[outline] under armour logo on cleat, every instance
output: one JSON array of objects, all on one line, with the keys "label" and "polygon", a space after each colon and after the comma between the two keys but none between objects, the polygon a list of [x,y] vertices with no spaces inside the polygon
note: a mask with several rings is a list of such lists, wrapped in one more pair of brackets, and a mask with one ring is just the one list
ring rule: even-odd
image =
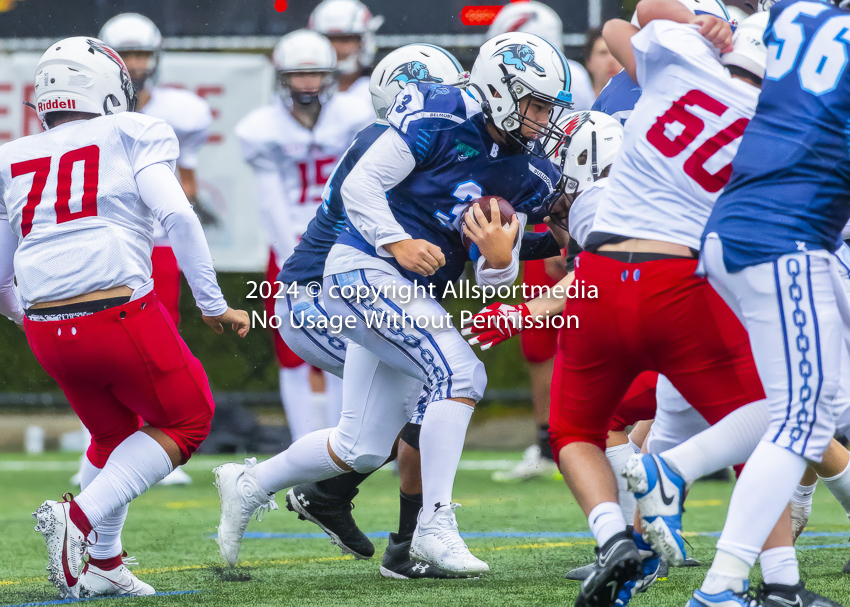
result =
[{"label": "under armour logo on cleat", "polygon": [[429,566],[430,565],[418,562],[417,563],[412,569],[412,571],[420,573],[424,573],[429,567]]},{"label": "under armour logo on cleat", "polygon": [[299,502],[303,505],[305,506],[309,506],[310,502],[306,498],[305,494],[301,493],[298,497]]},{"label": "under armour logo on cleat", "polygon": [[442,506],[440,502],[437,502],[435,505],[435,512],[441,508]]}]

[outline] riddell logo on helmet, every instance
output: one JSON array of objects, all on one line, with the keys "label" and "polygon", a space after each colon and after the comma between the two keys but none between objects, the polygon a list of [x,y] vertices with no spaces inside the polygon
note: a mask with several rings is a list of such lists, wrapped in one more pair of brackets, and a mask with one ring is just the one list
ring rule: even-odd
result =
[{"label": "riddell logo on helmet", "polygon": [[42,112],[50,110],[63,109],[71,110],[76,109],[75,100],[71,99],[65,100],[56,99],[52,100],[49,100],[45,102],[39,102],[37,105],[37,111]]}]

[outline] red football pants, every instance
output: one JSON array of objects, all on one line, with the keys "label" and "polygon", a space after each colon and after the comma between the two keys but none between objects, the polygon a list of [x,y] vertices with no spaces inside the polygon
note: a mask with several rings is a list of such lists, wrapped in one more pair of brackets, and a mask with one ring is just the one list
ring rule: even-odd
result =
[{"label": "red football pants", "polygon": [[565,314],[578,316],[579,328],[561,329],[551,392],[550,431],[553,452],[557,455],[565,445],[575,442],[589,442],[603,449],[614,411],[637,376],[644,371],[655,371],[665,375],[695,409],[712,425],[742,405],[765,397],[753,359],[747,333],[734,314],[704,278],[694,276],[697,260],[668,259],[638,263],[626,263],[584,251],[579,257],[576,266],[576,281],[598,287],[598,299],[568,299]]},{"label": "red football pants", "polygon": [[154,281],[154,289],[159,301],[171,318],[175,326],[180,324],[179,306],[181,279],[181,272],[171,246],[154,246],[151,254],[152,268],[152,277]]},{"label": "red football pants", "polygon": [[[276,354],[280,367],[287,368],[296,368],[305,362],[293,352],[282,339],[278,330],[272,328],[270,330],[273,337],[273,341]],[[276,263],[274,253],[270,251],[269,261],[267,269],[266,280],[271,286],[270,297],[264,299],[264,306],[268,319],[275,315],[275,306],[276,300],[274,296],[278,293],[279,286],[276,282],[280,269]]]},{"label": "red football pants", "polygon": [[153,292],[140,299],[92,315],[66,320],[45,322],[25,320],[27,338],[34,355],[45,370],[59,385],[82,422],[93,436],[87,455],[93,465],[102,469],[112,451],[129,436],[138,431],[144,422],[163,431],[177,443],[185,462],[209,434],[214,405],[207,377],[199,360],[192,355]]},{"label": "red football pants", "polygon": [[[549,327],[527,329],[520,334],[521,350],[524,358],[531,363],[543,363],[553,358],[557,351],[558,329]],[[545,286],[552,287],[558,282],[548,275],[545,268],[545,259],[525,261],[523,265],[523,284],[530,286]],[[540,224],[535,227],[535,232],[545,232],[549,229],[544,224]]]},{"label": "red football pants", "polygon": [[609,431],[620,432],[642,420],[654,420],[657,402],[655,395],[658,373],[648,371],[640,374],[629,388],[624,398],[616,408],[609,427]]}]

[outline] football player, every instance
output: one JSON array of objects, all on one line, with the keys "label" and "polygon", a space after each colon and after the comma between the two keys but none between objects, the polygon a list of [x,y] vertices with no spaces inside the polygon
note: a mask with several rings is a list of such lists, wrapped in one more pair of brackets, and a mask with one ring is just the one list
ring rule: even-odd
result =
[{"label": "football player", "polygon": [[[229,308],[221,295],[201,226],[173,171],[180,150],[173,129],[161,120],[133,112],[136,97],[127,68],[116,51],[94,38],[76,37],[55,42],[41,57],[35,75],[36,110],[47,132],[9,142],[0,149],[0,259],[5,293],[14,274],[26,314],[13,320],[22,322],[35,357],[61,388],[92,437],[83,470],[82,492],[61,502],[46,500],[34,514],[47,545],[49,578],[64,597],[155,593],[123,566],[120,534],[130,502],[187,460],[209,433],[214,404],[203,368],[182,341],[173,322],[154,292],[151,271],[154,219],[164,226],[207,324],[220,334],[229,323],[243,338],[250,328],[247,313]],[[87,547],[94,544],[89,560],[84,563]]]},{"label": "football player", "polygon": [[[289,257],[322,203],[322,192],[338,160],[360,130],[374,121],[374,112],[368,99],[336,95],[336,57],[330,42],[322,35],[309,30],[298,30],[283,37],[275,47],[273,57],[279,93],[270,105],[254,110],[238,123],[236,130],[244,158],[254,172],[256,197],[271,246],[266,279],[274,285],[281,266]],[[339,379],[329,374],[323,374],[326,390],[324,407],[313,403],[322,398],[321,389],[311,390],[311,383],[321,385],[322,373],[311,376],[311,366],[306,364],[285,344],[276,330],[272,330],[278,362],[281,395],[293,441],[315,430],[336,425],[341,409]],[[265,299],[267,314],[272,317],[276,303],[282,295],[276,284]]]},{"label": "football player", "polygon": [[[399,93],[386,115],[390,126],[352,169],[340,188],[347,216],[346,225],[325,263],[325,301],[330,317],[351,318],[357,326],[342,331],[350,341],[346,350],[346,375],[356,379],[344,385],[346,414],[337,428],[315,432],[277,456],[254,467],[236,466],[226,484],[240,487],[234,501],[223,495],[223,517],[218,536],[234,556],[251,512],[269,503],[269,494],[303,480],[322,480],[351,470],[367,473],[384,464],[425,383],[430,391],[419,440],[422,459],[423,508],[411,544],[411,555],[448,572],[471,576],[488,571],[487,565],[472,555],[457,532],[451,491],[470,415],[486,384],[483,367],[448,320],[437,300],[458,277],[468,257],[457,234],[458,211],[486,192],[511,198],[517,211],[529,214],[529,221],[541,221],[560,176],[551,163],[541,159],[545,142],[559,133],[550,123],[569,102],[569,70],[561,52],[534,35],[508,34],[493,39],[482,47],[472,73],[470,95],[438,83],[412,83]],[[364,306],[374,299],[379,316],[389,309],[405,310],[404,326],[367,327]],[[369,300],[349,297],[358,290],[373,293]],[[381,297],[374,297],[373,287],[381,289]]]}]

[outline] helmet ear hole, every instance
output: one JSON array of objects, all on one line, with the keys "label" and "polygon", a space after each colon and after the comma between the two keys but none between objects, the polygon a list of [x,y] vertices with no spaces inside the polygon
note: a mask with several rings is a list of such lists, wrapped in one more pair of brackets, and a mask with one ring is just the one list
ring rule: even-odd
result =
[{"label": "helmet ear hole", "polygon": [[493,85],[488,83],[488,87],[491,95],[494,98],[502,98],[501,94],[498,91]]},{"label": "helmet ear hole", "polygon": [[586,164],[588,155],[587,150],[585,150],[581,152],[577,158],[577,164],[582,166]]}]

